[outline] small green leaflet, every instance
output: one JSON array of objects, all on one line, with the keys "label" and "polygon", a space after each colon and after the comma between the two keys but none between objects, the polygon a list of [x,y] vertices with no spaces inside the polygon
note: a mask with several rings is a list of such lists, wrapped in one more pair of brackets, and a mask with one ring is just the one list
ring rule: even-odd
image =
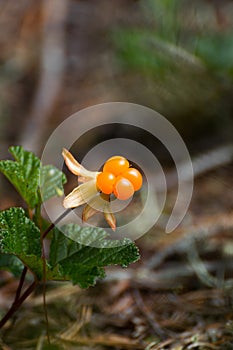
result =
[{"label": "small green leaflet", "polygon": [[[9,151],[13,156],[16,161],[6,160],[0,161],[0,170],[8,179],[11,182],[27,204],[29,208],[33,209],[34,208],[43,201],[45,201],[54,196],[63,194],[63,185],[66,181],[65,175],[55,167],[51,166],[42,166],[40,160],[31,152],[26,151],[20,146],[9,147]],[[41,189],[41,195],[40,192],[40,187]]]}]

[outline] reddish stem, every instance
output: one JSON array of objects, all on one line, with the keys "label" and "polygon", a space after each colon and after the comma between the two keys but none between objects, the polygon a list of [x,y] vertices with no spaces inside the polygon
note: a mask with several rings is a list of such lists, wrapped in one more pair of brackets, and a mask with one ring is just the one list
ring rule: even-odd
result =
[{"label": "reddish stem", "polygon": [[51,230],[55,227],[57,223],[63,219],[67,214],[72,211],[72,208],[70,208],[68,209],[55,220],[54,223],[52,223],[42,235],[42,239],[44,239]]},{"label": "reddish stem", "polygon": [[19,308],[21,305],[33,291],[38,283],[38,282],[36,279],[25,291],[20,298],[16,299],[12,305],[11,307],[6,314],[2,319],[0,322],[0,328],[2,328],[5,324]]},{"label": "reddish stem", "polygon": [[20,280],[16,293],[14,302],[16,302],[20,297],[22,289],[25,279],[28,269],[27,266],[24,266],[24,268],[22,272]]}]

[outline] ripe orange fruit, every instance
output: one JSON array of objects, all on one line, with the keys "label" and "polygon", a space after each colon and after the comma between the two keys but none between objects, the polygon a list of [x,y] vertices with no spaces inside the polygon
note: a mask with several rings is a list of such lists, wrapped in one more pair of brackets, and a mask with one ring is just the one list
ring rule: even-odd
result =
[{"label": "ripe orange fruit", "polygon": [[108,172],[113,174],[116,176],[120,175],[121,174],[129,168],[129,163],[127,159],[121,156],[115,156],[107,160],[103,168],[103,172]]},{"label": "ripe orange fruit", "polygon": [[114,187],[114,193],[116,197],[120,200],[126,200],[133,196],[134,192],[134,187],[132,183],[127,179],[121,176],[116,177],[116,181]]},{"label": "ripe orange fruit", "polygon": [[116,178],[113,173],[107,172],[100,172],[102,173],[98,174],[96,182],[97,186],[101,192],[102,191],[105,194],[111,194],[113,191],[113,187],[115,183],[116,179]]},{"label": "ripe orange fruit", "polygon": [[142,176],[138,170],[134,168],[129,168],[129,163],[127,159],[121,156],[115,156],[108,159],[104,165],[103,170],[97,177],[96,183],[98,188],[102,193],[106,194],[110,194],[114,193],[117,198],[121,200],[126,200],[133,196],[134,192],[140,189],[142,185]]},{"label": "ripe orange fruit", "polygon": [[142,176],[140,172],[137,169],[133,168],[128,168],[126,171],[121,174],[122,176],[123,177],[129,180],[132,184],[134,188],[134,191],[136,191],[140,189],[142,185]]}]

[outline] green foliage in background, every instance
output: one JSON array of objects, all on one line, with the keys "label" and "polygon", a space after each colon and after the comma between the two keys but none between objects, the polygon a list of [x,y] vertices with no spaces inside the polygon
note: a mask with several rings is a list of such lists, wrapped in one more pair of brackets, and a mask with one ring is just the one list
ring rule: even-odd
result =
[{"label": "green foliage in background", "polygon": [[122,70],[125,90],[129,99],[141,104],[150,106],[166,116],[182,134],[191,138],[195,138],[195,134],[198,139],[215,130],[227,136],[227,129],[229,130],[229,138],[232,133],[231,128],[223,128],[223,119],[225,124],[230,125],[231,123],[233,104],[232,106],[233,52],[233,27],[229,25],[220,27],[213,3],[204,1],[166,0],[143,0],[137,3],[141,13],[140,22],[137,16],[136,20],[140,25],[135,25],[133,20],[128,24],[122,25],[114,29],[112,36],[120,69]]},{"label": "green foliage in background", "polygon": [[[205,2],[201,3],[189,2],[182,0],[147,0],[141,2],[142,11],[144,15],[144,25],[139,29],[132,27],[127,29],[127,27],[115,32],[115,43],[118,47],[120,56],[123,62],[128,64],[128,68],[138,68],[159,74],[169,65],[174,66],[178,64],[188,64],[199,67],[202,65],[216,73],[226,73],[229,77],[233,78],[233,32],[232,28],[225,30],[220,30],[215,22],[216,20],[213,13],[213,9],[206,7]],[[208,29],[208,21],[213,22]],[[211,16],[209,19],[206,14]]]}]

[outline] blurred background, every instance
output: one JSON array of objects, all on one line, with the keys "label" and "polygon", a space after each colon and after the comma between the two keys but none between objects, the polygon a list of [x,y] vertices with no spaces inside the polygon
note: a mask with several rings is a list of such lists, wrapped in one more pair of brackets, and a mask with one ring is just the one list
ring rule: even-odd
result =
[{"label": "blurred background", "polygon": [[[232,284],[227,282],[227,300],[225,296],[225,278],[231,281],[233,269],[232,265],[233,185],[232,175],[233,111],[233,1],[229,0],[97,0],[0,0],[0,158],[8,158],[8,146],[19,144],[40,156],[47,139],[53,130],[66,118],[83,108],[104,102],[121,101],[136,103],[149,107],[161,113],[176,127],[184,140],[193,159],[202,156],[201,171],[198,167],[193,197],[185,225],[169,237],[165,236],[162,229],[156,228],[139,242],[144,260],[137,268],[152,271],[162,268],[166,272],[147,275],[135,282],[141,293],[150,296],[151,304],[146,306],[151,312],[152,321],[147,317],[141,295],[129,293],[132,284],[130,273],[123,284],[115,272],[118,294],[111,294],[111,280],[108,298],[116,300],[111,310],[101,302],[104,311],[94,316],[102,320],[102,328],[137,340],[152,337],[176,339],[180,347],[175,347],[175,340],[166,346],[170,349],[183,349],[182,332],[189,331],[191,337],[200,331],[203,337],[200,341],[206,344],[204,349],[232,349],[231,337],[233,333],[232,320]],[[92,146],[107,137],[133,137],[153,150],[154,144],[148,135],[123,127],[117,128],[101,128],[81,139],[79,146],[80,158]],[[20,203],[18,197],[1,175],[0,181],[1,209]],[[125,313],[125,318],[114,318],[111,325],[106,320],[115,311]],[[163,150],[161,158],[167,168],[173,167]],[[130,309],[136,296],[140,317]],[[173,204],[177,190],[171,188],[170,199]],[[168,270],[171,266],[176,267],[174,280],[169,281],[174,271]],[[122,349],[128,347],[120,343],[111,347]],[[156,324],[158,306],[161,324]],[[204,337],[205,329],[211,329],[210,335]],[[146,348],[135,343],[132,348]],[[122,294],[125,305],[119,305]],[[105,287],[100,284],[97,294]],[[65,317],[72,321],[69,311]],[[101,344],[94,344],[95,348],[102,348]],[[182,312],[179,305],[186,305]],[[170,332],[161,331],[165,326]],[[154,300],[156,290],[160,292]],[[198,247],[193,248],[194,240]],[[217,152],[209,156],[210,151]],[[77,302],[72,299],[71,305]],[[214,344],[212,348],[207,344]]]},{"label": "blurred background", "polygon": [[1,156],[4,156],[8,145],[20,142],[39,154],[47,137],[60,122],[84,107],[99,103],[113,101],[127,101],[144,105],[155,109],[170,120],[190,145],[213,144],[232,139],[232,121],[233,37],[232,33],[233,11],[232,1],[202,0],[193,1],[177,0],[151,0],[133,1],[127,0],[111,1],[103,0],[97,1],[55,0],[43,1],[23,0],[19,2],[1,0],[0,25],[1,64],[0,77],[1,81],[0,110]]}]

